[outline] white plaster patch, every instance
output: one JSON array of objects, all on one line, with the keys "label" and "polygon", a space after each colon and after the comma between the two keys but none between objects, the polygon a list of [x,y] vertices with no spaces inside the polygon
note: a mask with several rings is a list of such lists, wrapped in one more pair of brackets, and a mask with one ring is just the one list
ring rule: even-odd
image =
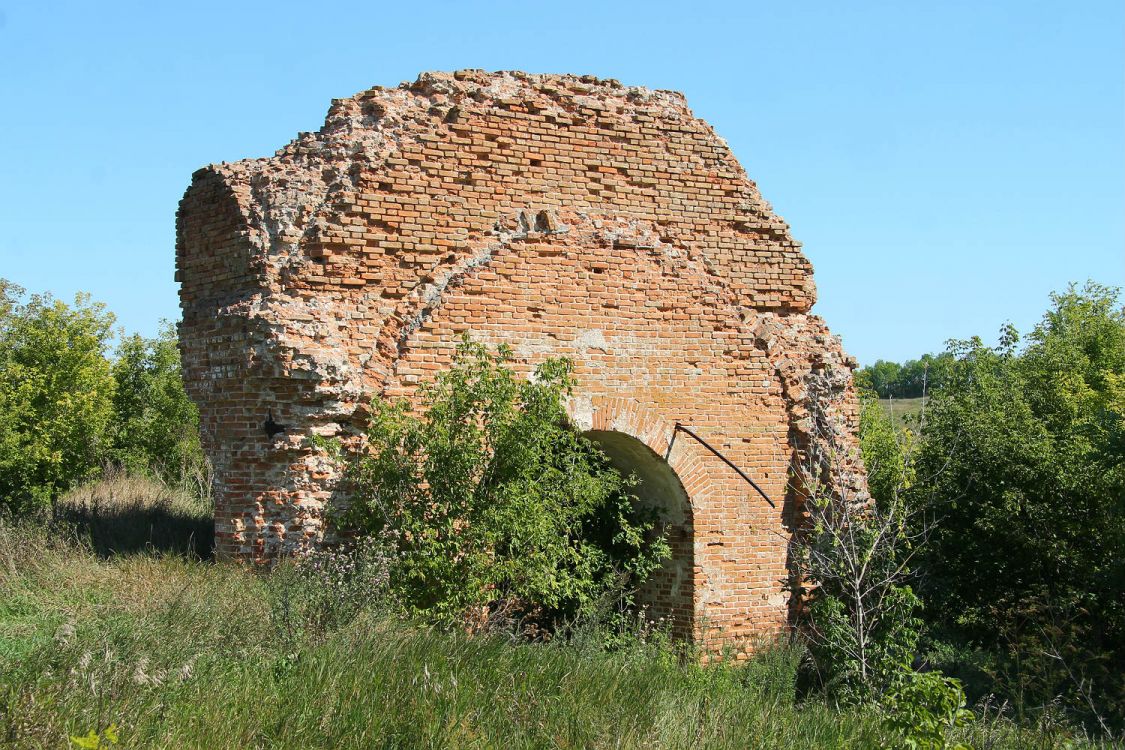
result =
[{"label": "white plaster patch", "polygon": [[594,410],[592,399],[587,395],[581,395],[569,398],[567,405],[567,409],[574,423],[575,428],[580,432],[584,432],[593,429]]},{"label": "white plaster patch", "polygon": [[575,340],[575,346],[579,349],[596,349],[608,354],[609,348],[605,336],[602,330],[598,329],[588,329],[582,331]]}]

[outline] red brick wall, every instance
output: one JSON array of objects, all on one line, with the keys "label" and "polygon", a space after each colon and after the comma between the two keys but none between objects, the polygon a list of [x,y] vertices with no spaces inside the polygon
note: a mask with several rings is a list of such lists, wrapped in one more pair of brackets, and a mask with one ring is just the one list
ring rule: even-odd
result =
[{"label": "red brick wall", "polygon": [[[728,639],[772,632],[785,625],[786,526],[794,511],[786,479],[807,418],[810,378],[830,383],[845,396],[838,418],[845,431],[855,429],[849,362],[820,320],[807,314],[815,298],[810,265],[722,141],[687,109],[682,97],[589,78],[467,72],[426,75],[395,90],[374,89],[335,103],[321,132],[302,135],[271,158],[211,166],[196,173],[178,212],[177,256],[184,318],[181,329],[186,384],[200,407],[204,442],[216,466],[218,550],[223,555],[257,560],[321,538],[323,505],[332,500],[335,474],[304,438],[311,434],[353,434],[362,424],[364,399],[413,394],[418,383],[448,365],[456,340],[464,331],[483,342],[511,344],[522,368],[561,354],[575,359],[580,387],[571,409],[580,428],[625,432],[663,457],[676,420],[691,426],[756,480],[779,507],[771,509],[734,471],[690,440],[677,439],[669,461],[690,500],[691,522],[683,527],[680,559],[690,559],[691,579],[659,604],[667,610],[692,610],[691,630]],[[287,429],[270,438],[261,427],[270,416]],[[690,606],[673,600],[689,590]]]}]

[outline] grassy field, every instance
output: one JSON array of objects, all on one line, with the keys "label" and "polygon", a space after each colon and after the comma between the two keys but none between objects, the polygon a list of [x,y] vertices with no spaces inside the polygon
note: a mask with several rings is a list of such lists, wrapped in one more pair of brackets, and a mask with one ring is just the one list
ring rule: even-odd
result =
[{"label": "grassy field", "polygon": [[[793,647],[771,647],[745,666],[703,666],[671,649],[641,643],[610,653],[592,643],[528,644],[501,635],[473,636],[432,630],[365,606],[328,628],[305,616],[292,575],[262,576],[242,568],[154,550],[112,555],[61,531],[0,521],[0,745],[23,748],[77,748],[71,737],[101,735],[101,748],[855,748],[895,746],[876,710],[839,710],[814,699],[798,703],[793,686],[802,651]],[[1059,728],[1030,733],[992,716],[963,730],[963,740],[979,748],[1044,748],[1061,746],[1066,737]],[[133,516],[147,517],[144,503],[130,503]],[[191,521],[182,507],[173,516]]]},{"label": "grassy field", "polygon": [[894,424],[898,427],[906,427],[915,428],[922,412],[926,399],[920,397],[907,399],[879,399],[879,403],[887,414],[891,417]]}]

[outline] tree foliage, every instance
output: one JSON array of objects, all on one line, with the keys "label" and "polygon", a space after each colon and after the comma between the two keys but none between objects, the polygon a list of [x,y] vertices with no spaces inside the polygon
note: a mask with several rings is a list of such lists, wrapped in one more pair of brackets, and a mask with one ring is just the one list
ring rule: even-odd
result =
[{"label": "tree foliage", "polygon": [[857,372],[857,378],[868,386],[881,398],[918,398],[931,391],[941,388],[949,379],[954,359],[953,353],[943,352],[937,355],[923,354],[918,360],[909,360],[901,364],[891,361],[879,360]]},{"label": "tree foliage", "polygon": [[41,510],[74,485],[93,478],[109,466],[149,474],[207,497],[210,479],[199,443],[197,411],[184,392],[174,329],[167,323],[153,340],[136,335],[120,338],[114,357],[109,355],[114,338],[114,315],[82,293],[70,305],[49,295],[26,295],[22,288],[0,279],[0,507],[19,513]]},{"label": "tree foliage", "polygon": [[924,427],[914,495],[937,520],[925,557],[927,618],[948,638],[989,655],[984,667],[1020,705],[1038,705],[1057,700],[1093,722],[1125,716],[1125,576],[1125,318],[1117,290],[1092,284],[1052,296],[1052,305],[1021,351],[1016,330],[1006,327],[998,347],[987,347],[978,339],[950,342],[955,362],[949,381],[933,398]]},{"label": "tree foliage", "polygon": [[48,295],[25,296],[23,289],[0,279],[0,503],[15,512],[44,507],[61,492],[96,472],[105,447],[104,436],[112,416],[114,384],[107,355],[114,318],[103,306],[80,293],[71,306]]},{"label": "tree foliage", "polygon": [[124,338],[118,345],[112,371],[115,384],[113,399],[113,418],[109,429],[110,457],[113,462],[135,472],[153,472],[167,483],[178,484],[196,475],[205,462],[199,440],[197,409],[186,394],[181,376],[180,359],[174,327],[165,321],[156,338],[149,339],[136,334]]},{"label": "tree foliage", "polygon": [[897,428],[872,394],[864,393],[861,398],[859,434],[862,455],[867,474],[868,488],[873,499],[882,507],[888,507],[897,502],[901,502],[901,493],[913,484],[915,473],[910,457],[916,444],[913,432]]},{"label": "tree foliage", "polygon": [[570,362],[561,358],[544,361],[529,379],[520,379],[508,365],[510,352],[504,347],[495,354],[465,339],[460,346],[453,367],[422,388],[423,413],[413,414],[406,403],[377,404],[368,434],[368,450],[361,453],[348,473],[354,497],[342,523],[389,538],[397,551],[390,584],[411,610],[446,623],[494,617],[517,618],[550,628],[566,620],[592,615],[605,598],[615,596],[647,577],[670,552],[667,543],[653,532],[655,522],[641,513],[630,490],[635,482],[614,470],[601,452],[569,426],[562,400],[574,385]]}]

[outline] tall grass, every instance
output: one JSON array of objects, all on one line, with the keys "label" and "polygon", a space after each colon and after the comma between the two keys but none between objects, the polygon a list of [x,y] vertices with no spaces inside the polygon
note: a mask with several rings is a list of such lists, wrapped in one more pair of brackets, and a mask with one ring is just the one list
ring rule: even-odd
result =
[{"label": "tall grass", "polygon": [[[519,643],[502,635],[467,635],[430,629],[369,607],[329,627],[287,628],[287,610],[279,604],[300,594],[293,575],[262,576],[242,568],[153,551],[104,557],[81,534],[63,539],[38,527],[0,522],[0,741],[21,748],[72,748],[70,737],[118,725],[120,747],[169,748],[854,748],[894,745],[874,710],[838,710],[817,700],[795,701],[794,684],[801,651],[789,645],[766,648],[746,666],[700,666],[696,659],[665,647],[642,644],[609,653],[592,645]],[[1061,732],[1029,733],[996,719],[971,726],[964,738],[978,747],[1056,747],[1066,736]]]},{"label": "tall grass", "polygon": [[53,508],[54,520],[69,527],[76,533],[87,537],[96,552],[104,556],[150,550],[208,557],[212,554],[214,531],[212,503],[208,494],[195,492],[188,485],[173,487],[149,475],[110,468],[105,471],[103,478],[77,487],[61,497]]}]

